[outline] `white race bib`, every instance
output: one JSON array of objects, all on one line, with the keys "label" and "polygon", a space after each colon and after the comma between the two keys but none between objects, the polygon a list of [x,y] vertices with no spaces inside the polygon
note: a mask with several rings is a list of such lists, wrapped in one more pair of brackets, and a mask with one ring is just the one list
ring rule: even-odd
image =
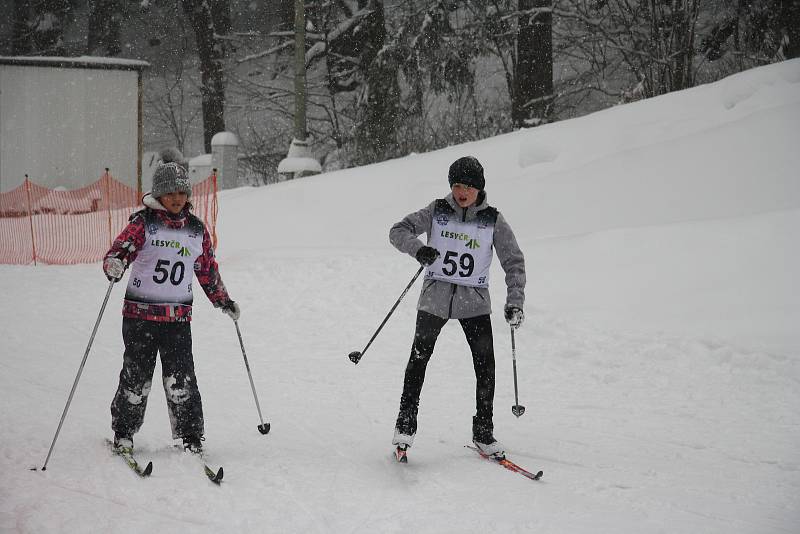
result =
[{"label": "white race bib", "polygon": [[132,265],[125,299],[142,303],[177,304],[191,305],[193,300],[192,288],[195,261],[202,253],[203,227],[190,223],[179,229],[170,228],[164,225],[158,217],[151,217],[145,224],[145,243]]},{"label": "white race bib", "polygon": [[476,287],[488,287],[490,270],[493,254],[493,238],[496,213],[493,209],[481,211],[475,219],[467,222],[462,221],[446,201],[440,200],[436,204],[429,241],[429,245],[439,251],[440,255],[435,262],[427,267],[426,279],[444,280],[453,284]]}]

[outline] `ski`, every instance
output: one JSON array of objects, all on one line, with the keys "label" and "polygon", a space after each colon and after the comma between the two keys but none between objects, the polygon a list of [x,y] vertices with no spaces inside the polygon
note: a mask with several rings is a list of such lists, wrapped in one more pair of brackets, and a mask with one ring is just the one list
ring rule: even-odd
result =
[{"label": "ski", "polygon": [[395,452],[395,457],[398,463],[408,463],[407,452],[407,446],[397,445]]},{"label": "ski", "polygon": [[149,476],[152,472],[152,462],[149,462],[143,469],[134,456],[132,451],[124,449],[119,449],[115,448],[113,442],[107,439],[106,442],[109,446],[113,454],[122,458],[125,463],[138,475],[143,478]]},{"label": "ski", "polygon": [[[185,453],[197,458],[201,462],[203,466],[204,473],[210,481],[218,485],[219,485],[223,478],[224,472],[223,467],[220,466],[215,472],[208,464],[204,451],[194,452],[185,448]],[[180,447],[177,444],[176,447]]]},{"label": "ski", "polygon": [[223,469],[221,466],[215,471],[208,465],[207,460],[203,452],[197,453],[187,451],[187,453],[198,458],[202,464],[204,472],[206,476],[209,480],[215,484],[219,485],[222,480],[224,473]]},{"label": "ski", "polygon": [[532,480],[540,480],[543,475],[543,471],[539,471],[535,474],[528,471],[504,457],[499,458],[485,454],[476,447],[469,445],[465,445],[465,447],[478,453],[482,457],[488,460],[503,466],[504,467],[509,470],[520,474]]},{"label": "ski", "polygon": [[224,472],[222,467],[220,466],[218,470],[215,473],[208,465],[204,464],[204,471],[209,480],[214,483],[219,485],[223,477]]}]

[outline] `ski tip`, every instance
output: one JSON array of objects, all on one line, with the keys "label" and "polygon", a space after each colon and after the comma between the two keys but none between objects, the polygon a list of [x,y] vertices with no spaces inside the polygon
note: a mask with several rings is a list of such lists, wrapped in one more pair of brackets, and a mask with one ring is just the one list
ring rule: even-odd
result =
[{"label": "ski tip", "polygon": [[543,475],[543,470],[542,472],[541,470],[537,472],[534,477],[534,480],[539,480],[541,479]]},{"label": "ski tip", "polygon": [[205,465],[205,472],[210,481],[216,484],[220,484],[224,474],[223,468],[221,466],[216,473],[209,467]]},{"label": "ski tip", "polygon": [[144,469],[141,474],[144,477],[150,476],[152,472],[152,461],[150,461]]}]

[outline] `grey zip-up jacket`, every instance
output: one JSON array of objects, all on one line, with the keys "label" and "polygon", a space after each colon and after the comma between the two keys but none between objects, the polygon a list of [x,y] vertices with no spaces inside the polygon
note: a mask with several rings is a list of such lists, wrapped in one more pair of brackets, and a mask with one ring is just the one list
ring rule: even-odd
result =
[{"label": "grey zip-up jacket", "polygon": [[[444,199],[462,221],[470,221],[478,217],[479,213],[485,210],[493,210],[497,212],[493,240],[493,247],[504,271],[507,290],[506,305],[515,306],[522,309],[524,304],[524,290],[526,282],[524,256],[518,245],[512,229],[501,214],[488,205],[485,192],[481,192],[475,205],[465,208],[459,207],[451,193]],[[446,281],[426,279],[416,308],[443,318],[459,319],[491,314],[491,303],[488,289],[454,284]],[[438,201],[434,201],[426,207],[408,215],[401,221],[393,225],[389,233],[389,238],[392,245],[413,257],[424,244],[417,236],[427,233],[429,243],[435,209]]]}]

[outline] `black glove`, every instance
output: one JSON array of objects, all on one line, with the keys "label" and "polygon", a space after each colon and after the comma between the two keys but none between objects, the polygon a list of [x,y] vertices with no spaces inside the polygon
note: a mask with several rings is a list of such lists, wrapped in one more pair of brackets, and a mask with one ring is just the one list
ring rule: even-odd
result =
[{"label": "black glove", "polygon": [[429,265],[435,262],[439,255],[439,252],[435,248],[427,246],[423,246],[416,252],[415,257],[421,264],[425,265]]},{"label": "black glove", "polygon": [[229,300],[220,306],[222,312],[229,316],[233,321],[238,321],[241,313],[238,304],[231,300]]},{"label": "black glove", "polygon": [[505,318],[508,323],[511,327],[515,329],[519,328],[524,320],[524,315],[523,310],[518,307],[514,306],[507,305],[504,309]]}]

